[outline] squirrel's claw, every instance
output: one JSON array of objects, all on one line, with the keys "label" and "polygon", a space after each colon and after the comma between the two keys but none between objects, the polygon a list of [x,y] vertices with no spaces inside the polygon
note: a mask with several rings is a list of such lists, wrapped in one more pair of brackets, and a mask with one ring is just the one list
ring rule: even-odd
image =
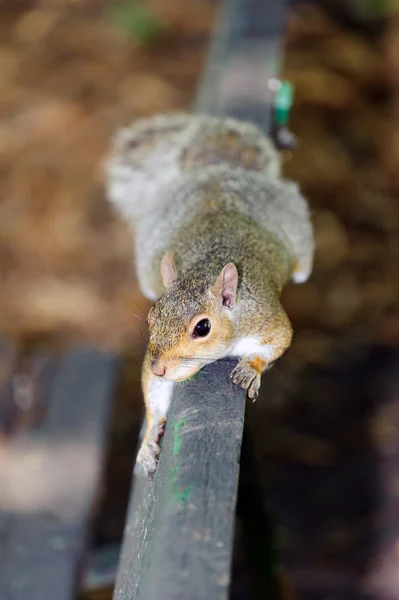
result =
[{"label": "squirrel's claw", "polygon": [[247,397],[254,402],[256,401],[259,395],[260,379],[259,375],[258,378],[254,379],[250,387],[247,391]]},{"label": "squirrel's claw", "polygon": [[142,471],[147,477],[147,479],[151,480],[153,474],[156,470],[158,462],[158,456],[161,450],[159,444],[160,440],[165,433],[166,419],[162,419],[158,424],[148,431],[141,445],[137,458],[137,462],[141,467]]},{"label": "squirrel's claw", "polygon": [[151,479],[153,474],[156,470],[158,461],[157,458],[160,452],[160,447],[155,441],[151,440],[144,440],[140,449],[137,457],[137,461],[141,466],[144,473],[148,479]]},{"label": "squirrel's claw", "polygon": [[165,431],[166,422],[160,425],[156,435],[155,439],[156,443],[157,441],[158,443],[163,436]]},{"label": "squirrel's claw", "polygon": [[260,376],[256,370],[245,360],[241,360],[231,373],[230,377],[233,383],[248,391],[247,392],[247,397],[252,400],[255,401],[258,396],[261,381]]}]

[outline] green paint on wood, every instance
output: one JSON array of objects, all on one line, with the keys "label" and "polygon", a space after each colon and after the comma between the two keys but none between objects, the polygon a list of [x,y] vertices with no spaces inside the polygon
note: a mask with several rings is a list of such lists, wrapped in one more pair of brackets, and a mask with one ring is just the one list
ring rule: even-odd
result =
[{"label": "green paint on wood", "polygon": [[171,486],[173,498],[174,502],[181,502],[185,503],[188,499],[191,493],[194,488],[193,484],[187,486],[182,490],[179,484],[178,480],[178,476],[180,465],[180,458],[178,458],[178,464],[170,471],[171,479]]},{"label": "green paint on wood", "polygon": [[194,488],[194,485],[190,485],[188,486],[183,490],[181,490],[176,478],[172,485],[172,489],[175,502],[181,502],[186,503],[191,493]]},{"label": "green paint on wood", "polygon": [[178,481],[178,477],[181,461],[179,454],[181,449],[181,442],[180,429],[186,424],[190,417],[184,417],[177,422],[174,426],[173,445],[173,453],[176,458],[176,466],[170,471],[173,500],[176,502],[186,502],[191,494],[192,490],[194,489],[194,485],[187,486],[182,490]]},{"label": "green paint on wood", "polygon": [[188,419],[187,417],[179,420],[174,426],[173,452],[175,456],[179,454],[181,447],[181,438],[179,432],[181,428],[185,425]]}]

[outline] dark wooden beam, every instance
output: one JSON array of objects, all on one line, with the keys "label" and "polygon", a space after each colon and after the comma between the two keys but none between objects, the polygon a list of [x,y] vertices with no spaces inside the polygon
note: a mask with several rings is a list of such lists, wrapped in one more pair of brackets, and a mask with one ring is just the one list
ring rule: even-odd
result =
[{"label": "dark wooden beam", "polygon": [[213,38],[204,74],[195,105],[196,112],[222,116],[226,115],[254,122],[267,132],[271,130],[271,106],[274,95],[269,81],[278,76],[280,69],[281,46],[284,21],[288,0],[225,0],[222,4],[220,15]]},{"label": "dark wooden beam", "polygon": [[226,597],[230,578],[230,567],[244,409],[244,394],[229,381],[228,374],[234,365],[234,361],[226,361],[204,368],[191,382],[178,386],[174,395],[162,448],[162,456],[153,482],[137,477],[127,519],[127,525],[115,593],[117,600],[139,599],[196,600]]},{"label": "dark wooden beam", "polygon": [[[229,374],[234,365],[233,361],[220,361],[203,369],[194,380],[178,385],[173,397],[157,473],[152,483],[139,476],[134,477],[120,564],[113,600],[224,600],[228,598],[230,577],[240,454],[245,408],[245,394],[230,383]],[[271,127],[271,93],[268,83],[278,73],[285,0],[225,0],[210,52],[208,64],[195,108],[197,112],[243,118],[256,122],[267,132]]]},{"label": "dark wooden beam", "polygon": [[59,357],[36,355],[22,359],[4,383],[0,396],[7,408],[2,416],[3,442],[0,454],[0,598],[6,600],[43,600],[49,598],[68,600],[74,599],[78,580],[81,555],[85,545],[90,518],[98,492],[110,407],[116,380],[117,360],[114,355],[91,349],[78,349]]}]

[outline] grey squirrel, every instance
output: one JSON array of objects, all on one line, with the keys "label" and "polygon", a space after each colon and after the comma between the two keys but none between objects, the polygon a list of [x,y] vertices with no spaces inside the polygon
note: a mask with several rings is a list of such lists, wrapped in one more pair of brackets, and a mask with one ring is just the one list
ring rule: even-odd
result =
[{"label": "grey squirrel", "polygon": [[137,459],[149,479],[156,468],[160,437],[164,430],[173,384],[191,377],[207,364],[227,356],[241,358],[231,374],[232,382],[247,390],[247,396],[254,401],[258,394],[262,372],[285,352],[291,343],[292,327],[279,299],[282,288],[290,279],[298,283],[306,281],[312,270],[314,248],[313,231],[307,204],[295,183],[280,177],[280,156],[269,139],[254,125],[227,118],[179,114],[141,119],[118,134],[107,163],[109,199],[131,226],[135,239],[135,253],[139,285],[144,295],[155,302],[148,315],[149,341],[142,371],[142,382],[147,414],[147,430]]}]

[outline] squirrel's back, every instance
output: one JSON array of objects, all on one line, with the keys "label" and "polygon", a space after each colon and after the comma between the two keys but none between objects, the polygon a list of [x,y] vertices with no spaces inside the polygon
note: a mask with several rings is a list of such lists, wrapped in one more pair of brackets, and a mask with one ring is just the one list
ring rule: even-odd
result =
[{"label": "squirrel's back", "polygon": [[166,188],[177,182],[195,170],[214,164],[224,164],[262,173],[267,176],[275,178],[280,174],[280,162],[279,157],[271,142],[256,126],[233,119],[221,119],[209,116],[180,114],[160,115],[134,122],[131,127],[121,130],[116,137],[113,149],[107,163],[108,187],[108,196],[123,215],[133,221],[150,210],[155,203],[162,202],[162,195]]},{"label": "squirrel's back", "polygon": [[280,158],[272,143],[256,126],[231,119],[220,119],[203,116],[173,115],[168,117],[160,116],[140,121],[130,129],[122,131],[117,138],[113,154],[108,163],[109,183],[108,195],[123,216],[129,220],[136,232],[136,257],[139,280],[144,293],[154,300],[157,295],[150,287],[151,271],[160,272],[158,263],[164,251],[174,249],[169,246],[184,225],[201,219],[201,215],[221,213],[226,216],[226,239],[233,233],[228,229],[229,213],[239,213],[257,223],[262,229],[282,243],[292,257],[292,263],[296,265],[293,275],[295,281],[305,281],[311,272],[313,253],[313,235],[307,204],[295,184],[280,178]]}]

